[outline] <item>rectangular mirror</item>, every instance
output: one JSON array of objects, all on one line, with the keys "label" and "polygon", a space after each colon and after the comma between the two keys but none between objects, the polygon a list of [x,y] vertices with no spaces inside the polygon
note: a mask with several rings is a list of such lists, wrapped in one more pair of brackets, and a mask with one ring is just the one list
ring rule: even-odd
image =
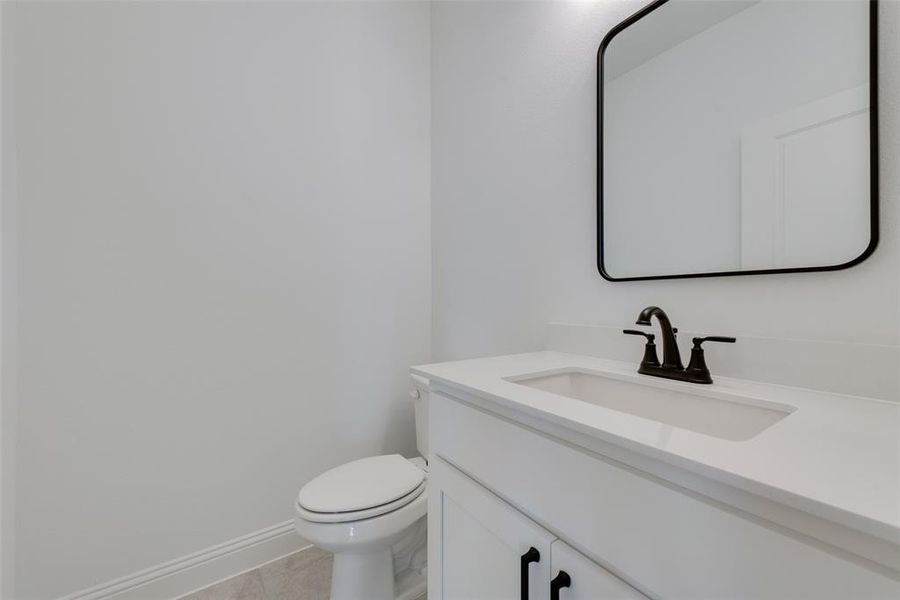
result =
[{"label": "rectangular mirror", "polygon": [[843,269],[858,263],[871,254],[877,242],[876,1],[861,0],[663,0],[652,3],[610,31],[600,46],[598,90],[598,261],[602,276],[612,281]]}]

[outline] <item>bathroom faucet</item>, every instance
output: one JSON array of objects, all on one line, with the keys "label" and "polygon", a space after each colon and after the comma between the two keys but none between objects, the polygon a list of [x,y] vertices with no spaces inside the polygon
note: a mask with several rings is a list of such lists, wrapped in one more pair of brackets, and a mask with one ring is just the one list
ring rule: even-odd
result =
[{"label": "bathroom faucet", "polygon": [[663,347],[663,361],[662,368],[676,370],[683,370],[683,366],[675,334],[677,330],[673,328],[667,314],[660,308],[656,306],[650,306],[641,311],[635,323],[639,325],[650,326],[652,322],[652,317],[656,316],[659,321],[662,335]]},{"label": "bathroom faucet", "polygon": [[661,365],[656,354],[654,334],[636,330],[623,330],[624,334],[644,336],[647,340],[643,359],[638,370],[642,374],[695,383],[709,384],[713,381],[705,360],[702,344],[707,341],[713,342],[733,343],[737,340],[733,337],[716,336],[694,337],[690,361],[687,368],[683,367],[676,338],[677,328],[672,327],[670,320],[664,311],[655,305],[643,309],[636,321],[637,325],[648,326],[652,324],[652,317],[656,316],[660,325],[663,343],[663,361]]}]

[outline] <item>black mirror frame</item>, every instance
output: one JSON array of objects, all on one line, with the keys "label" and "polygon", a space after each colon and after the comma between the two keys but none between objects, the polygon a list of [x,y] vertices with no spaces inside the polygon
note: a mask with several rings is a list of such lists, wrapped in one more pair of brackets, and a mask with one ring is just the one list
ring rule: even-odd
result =
[{"label": "black mirror frame", "polygon": [[869,0],[869,39],[870,155],[870,243],[857,258],[841,264],[821,266],[711,272],[630,277],[613,277],[605,270],[603,244],[603,64],[605,50],[615,36],[634,23],[671,0],[655,0],[613,27],[604,37],[598,49],[597,67],[597,264],[600,275],[605,279],[614,282],[697,278],[830,271],[846,269],[861,263],[875,251],[879,240],[879,184],[878,101],[878,45],[877,24],[878,0]]}]

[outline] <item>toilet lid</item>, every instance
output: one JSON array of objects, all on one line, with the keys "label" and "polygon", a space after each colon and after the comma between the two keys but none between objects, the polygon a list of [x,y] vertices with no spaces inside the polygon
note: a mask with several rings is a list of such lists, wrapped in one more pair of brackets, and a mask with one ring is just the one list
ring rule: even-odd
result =
[{"label": "toilet lid", "polygon": [[425,473],[399,454],[393,454],[360,459],[334,468],[313,479],[302,488],[298,497],[298,504],[306,510],[321,513],[340,513],[360,511],[395,502],[417,490],[424,483]]}]

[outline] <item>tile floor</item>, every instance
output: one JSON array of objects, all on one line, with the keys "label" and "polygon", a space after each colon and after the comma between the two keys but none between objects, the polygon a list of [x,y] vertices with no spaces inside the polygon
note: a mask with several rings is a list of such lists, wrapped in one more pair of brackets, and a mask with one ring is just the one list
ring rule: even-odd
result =
[{"label": "tile floor", "polygon": [[329,600],[332,560],[332,555],[316,548],[309,548],[183,597],[178,600]]}]

